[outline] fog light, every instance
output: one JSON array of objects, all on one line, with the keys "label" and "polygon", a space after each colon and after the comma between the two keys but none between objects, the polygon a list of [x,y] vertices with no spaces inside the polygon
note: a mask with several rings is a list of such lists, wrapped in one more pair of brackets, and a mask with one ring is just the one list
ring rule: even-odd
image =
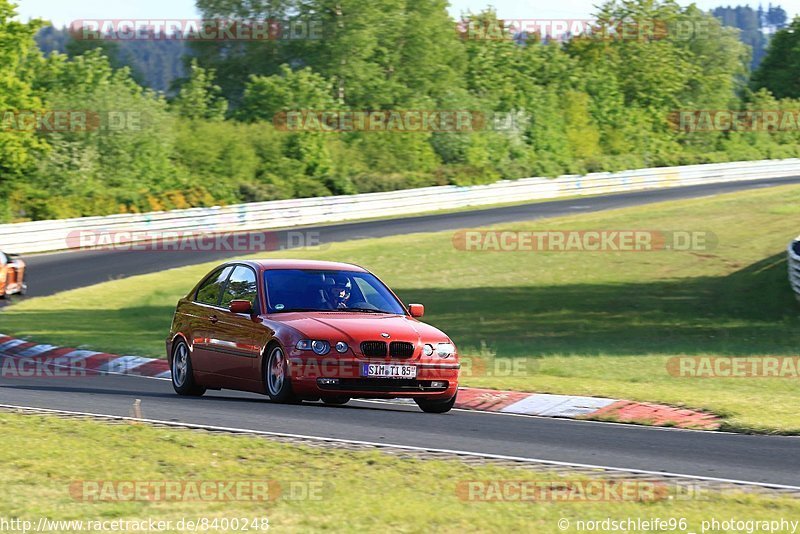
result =
[{"label": "fog light", "polygon": [[337,378],[318,378],[317,382],[318,382],[319,385],[338,385],[339,381]]},{"label": "fog light", "polygon": [[432,381],[430,387],[433,388],[444,388],[447,386],[447,382],[441,381]]}]

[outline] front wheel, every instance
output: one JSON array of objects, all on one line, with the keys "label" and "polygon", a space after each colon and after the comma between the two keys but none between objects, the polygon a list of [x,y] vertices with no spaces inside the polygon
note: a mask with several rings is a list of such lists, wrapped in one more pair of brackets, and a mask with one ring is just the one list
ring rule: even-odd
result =
[{"label": "front wheel", "polygon": [[288,370],[288,363],[282,348],[276,345],[271,348],[265,369],[265,378],[267,394],[273,402],[286,403],[296,403],[297,400],[293,393]]},{"label": "front wheel", "polygon": [[200,386],[195,382],[192,369],[190,353],[188,346],[185,341],[180,340],[175,342],[173,350],[171,370],[171,378],[173,387],[178,395],[200,397],[206,392],[206,388]]},{"label": "front wheel", "polygon": [[422,411],[428,413],[435,413],[440,414],[448,412],[452,409],[456,401],[457,393],[452,398],[443,401],[439,400],[415,399],[415,401]]}]

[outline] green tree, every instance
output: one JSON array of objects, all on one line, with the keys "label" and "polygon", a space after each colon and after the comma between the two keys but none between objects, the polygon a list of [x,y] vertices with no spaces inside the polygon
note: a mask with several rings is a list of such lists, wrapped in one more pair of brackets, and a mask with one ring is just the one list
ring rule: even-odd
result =
[{"label": "green tree", "polygon": [[40,55],[35,46],[34,36],[41,22],[21,23],[13,19],[16,14],[13,5],[6,0],[0,0],[0,113],[2,113],[2,128],[0,128],[0,222],[25,215],[19,212],[18,195],[15,191],[37,160],[37,156],[47,148],[47,144],[32,130],[20,127],[17,112],[23,111],[40,112],[43,106],[32,87],[33,75],[31,65]]},{"label": "green tree", "polygon": [[253,76],[246,87],[242,104],[236,115],[240,120],[247,121],[266,120],[270,122],[279,111],[312,110],[322,111],[334,109],[338,107],[332,99],[332,83],[309,68],[292,71],[287,65],[283,65],[279,74],[271,76]]},{"label": "green tree", "polygon": [[[250,77],[254,75],[266,76],[277,74],[281,64],[294,64],[291,51],[298,44],[280,34],[273,34],[270,39],[262,40],[193,41],[190,43],[191,57],[196,58],[200,66],[215,71],[224,96],[229,100],[234,108],[238,106]],[[249,21],[271,21],[282,26],[288,21],[303,17],[297,11],[297,0],[258,0],[254,1],[234,0],[196,0],[196,6],[207,21],[235,19]]]},{"label": "green tree", "polygon": [[594,159],[600,155],[600,133],[593,121],[590,111],[590,98],[587,93],[576,91],[569,91],[564,96],[564,115],[567,139],[573,157],[582,160]]},{"label": "green tree", "polygon": [[462,84],[460,74],[463,67],[463,52],[458,44],[454,23],[447,13],[445,0],[427,0],[422,3],[403,0],[309,0],[302,3],[304,11],[315,16],[322,26],[324,38],[303,43],[301,60],[333,82],[335,100],[352,109],[370,110],[409,106],[439,101]]},{"label": "green tree", "polygon": [[[737,92],[743,88],[748,58],[747,47],[738,41],[735,30],[723,27],[717,19],[693,6],[683,8],[672,0],[612,0],[599,9],[600,35],[611,34],[610,38],[584,37],[573,40],[568,47],[570,54],[580,61],[582,71],[587,73],[586,83],[593,101],[592,108],[601,130],[601,143],[611,154],[637,154],[645,165],[673,164],[679,159],[681,135],[670,126],[668,118],[675,111],[691,109],[726,109],[737,103]],[[716,143],[718,135],[708,135],[698,150],[707,150]],[[628,38],[614,37],[610,27],[628,28]]]},{"label": "green tree", "polygon": [[[463,56],[457,41],[454,22],[448,17],[446,0],[428,0],[417,2],[402,0],[302,0],[259,2],[240,0],[198,0],[198,6],[207,18],[243,18],[247,20],[274,20],[281,29],[272,40],[253,42],[202,42],[191,45],[201,66],[216,69],[223,83],[224,94],[238,105],[251,75],[266,76],[280,74],[282,64],[290,65],[296,70],[308,66],[332,83],[332,97],[340,104],[355,109],[384,109],[440,99],[460,84]],[[293,26],[302,30],[292,32]]]},{"label": "green tree", "polygon": [[800,17],[796,17],[788,27],[777,32],[772,39],[766,56],[757,71],[753,74],[752,84],[754,91],[763,88],[767,89],[779,98],[800,98]]},{"label": "green tree", "polygon": [[203,119],[214,121],[220,121],[224,119],[228,108],[228,103],[221,95],[221,88],[214,83],[215,74],[214,70],[207,70],[198,66],[197,61],[193,60],[190,66],[189,77],[179,84],[178,95],[171,101],[171,107],[181,117],[194,120]]},{"label": "green tree", "polygon": [[[155,200],[160,191],[180,189],[184,184],[180,184],[170,160],[173,141],[173,126],[164,98],[141,87],[131,78],[127,68],[115,70],[100,50],[94,50],[71,59],[62,54],[52,54],[37,65],[34,88],[49,109],[82,112],[87,118],[87,128],[47,133],[47,138],[52,149],[49,157],[40,161],[35,172],[26,181],[27,198],[25,211],[33,218],[50,218],[115,213],[121,211],[146,211],[164,207]],[[50,201],[56,195],[60,202]]]}]

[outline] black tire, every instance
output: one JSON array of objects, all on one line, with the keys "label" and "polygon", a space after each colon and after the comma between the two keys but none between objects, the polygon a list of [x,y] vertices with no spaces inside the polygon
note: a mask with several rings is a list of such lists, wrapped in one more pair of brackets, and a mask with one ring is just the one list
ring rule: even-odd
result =
[{"label": "black tire", "polygon": [[288,370],[288,363],[283,348],[277,344],[272,344],[268,349],[267,357],[264,367],[264,379],[266,392],[271,401],[279,403],[295,404],[299,402],[293,392]]},{"label": "black tire", "polygon": [[187,344],[184,340],[179,339],[174,342],[170,368],[171,372],[171,381],[174,389],[177,394],[183,396],[192,396],[197,397],[201,396],[206,392],[206,388],[198,385],[194,379],[191,362],[191,354]]},{"label": "black tire", "polygon": [[443,401],[439,400],[415,399],[415,401],[422,411],[426,413],[432,413],[441,414],[449,412],[453,407],[456,401],[457,394],[450,399]]},{"label": "black tire", "polygon": [[322,402],[327,405],[345,405],[351,400],[350,397],[322,397]]}]

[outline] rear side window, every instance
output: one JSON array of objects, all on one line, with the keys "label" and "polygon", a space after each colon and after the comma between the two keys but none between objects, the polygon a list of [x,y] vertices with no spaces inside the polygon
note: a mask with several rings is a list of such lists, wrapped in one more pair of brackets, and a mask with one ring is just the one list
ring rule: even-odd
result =
[{"label": "rear side window", "polygon": [[255,310],[256,309],[257,297],[257,287],[256,274],[250,267],[241,266],[236,266],[223,292],[221,304],[222,307],[228,307],[233,300],[248,300]]},{"label": "rear side window", "polygon": [[229,266],[220,269],[211,274],[203,283],[198,290],[196,294],[195,301],[199,303],[210,305],[217,306],[219,302],[223,286],[233,268]]}]

